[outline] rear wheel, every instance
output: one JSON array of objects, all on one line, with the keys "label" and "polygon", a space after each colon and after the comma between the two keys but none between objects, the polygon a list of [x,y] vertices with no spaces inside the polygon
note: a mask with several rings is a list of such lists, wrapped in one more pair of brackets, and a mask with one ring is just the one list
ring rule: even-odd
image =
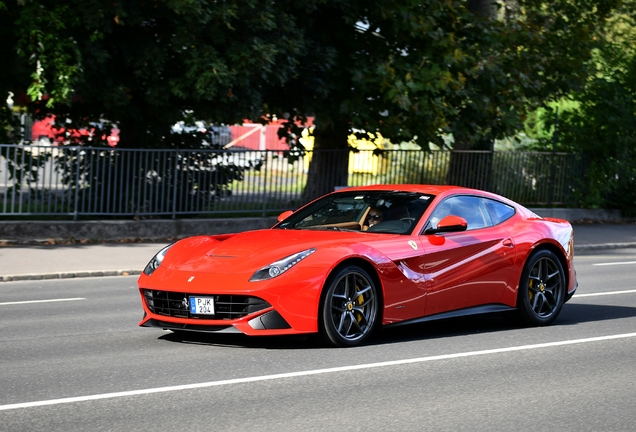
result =
[{"label": "rear wheel", "polygon": [[563,305],[567,288],[566,283],[565,273],[559,260],[553,252],[546,250],[540,250],[531,255],[525,265],[520,281],[517,305],[521,319],[527,324],[539,326],[549,324],[555,320],[559,314]]},{"label": "rear wheel", "polygon": [[340,269],[330,276],[326,284],[320,315],[320,332],[324,340],[333,346],[348,347],[360,345],[369,338],[376,324],[379,301],[375,284],[369,274],[360,267],[351,265]]}]

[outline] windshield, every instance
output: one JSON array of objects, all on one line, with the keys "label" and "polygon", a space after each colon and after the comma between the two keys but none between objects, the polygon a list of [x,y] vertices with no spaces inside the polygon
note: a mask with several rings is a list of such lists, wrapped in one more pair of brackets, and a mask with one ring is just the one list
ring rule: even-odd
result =
[{"label": "windshield", "polygon": [[350,192],[346,191],[328,195],[300,209],[276,226],[277,229],[314,229],[337,230],[352,230],[366,232],[401,234],[410,234],[434,196],[419,193],[392,191],[364,191]]}]

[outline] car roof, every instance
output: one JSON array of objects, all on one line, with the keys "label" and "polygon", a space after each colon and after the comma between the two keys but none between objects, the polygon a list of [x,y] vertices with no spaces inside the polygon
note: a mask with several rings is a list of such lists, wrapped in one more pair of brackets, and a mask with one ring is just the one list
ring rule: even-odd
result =
[{"label": "car roof", "polygon": [[349,187],[341,189],[338,191],[354,191],[358,190],[365,191],[371,190],[378,191],[395,191],[416,192],[434,195],[439,195],[450,191],[458,193],[462,192],[465,193],[483,193],[483,191],[458,186],[438,185],[412,184],[378,184],[374,185],[353,187]]},{"label": "car roof", "polygon": [[341,189],[334,193],[342,192],[363,191],[396,191],[411,192],[429,194],[438,197],[443,198],[450,195],[459,194],[476,195],[498,200],[516,207],[519,209],[523,207],[518,203],[495,193],[477,189],[451,185],[438,185],[416,184],[378,184],[374,185],[353,187],[348,187]]}]

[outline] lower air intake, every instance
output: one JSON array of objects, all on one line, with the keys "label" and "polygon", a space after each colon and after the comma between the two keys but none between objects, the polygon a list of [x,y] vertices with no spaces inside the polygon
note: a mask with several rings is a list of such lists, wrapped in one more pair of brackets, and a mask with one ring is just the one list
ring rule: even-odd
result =
[{"label": "lower air intake", "polygon": [[[215,295],[151,290],[147,289],[143,290],[145,302],[151,312],[156,314],[178,318],[192,318],[206,320],[231,320],[238,319],[258,311],[271,307],[270,304],[259,298],[250,296],[238,295]],[[191,296],[206,297],[212,297],[214,300],[214,315],[199,315],[191,313],[189,304]]]}]

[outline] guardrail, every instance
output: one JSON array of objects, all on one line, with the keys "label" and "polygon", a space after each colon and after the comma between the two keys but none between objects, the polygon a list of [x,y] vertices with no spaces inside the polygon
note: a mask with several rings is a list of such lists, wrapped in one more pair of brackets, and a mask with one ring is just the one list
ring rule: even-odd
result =
[{"label": "guardrail", "polygon": [[[310,199],[303,196],[310,162],[316,151],[299,153],[279,151],[211,150],[150,150],[82,147],[15,145],[0,145],[0,216],[28,216],[101,217],[108,216],[169,217],[203,215],[251,214],[264,216],[300,206]],[[398,183],[453,184],[487,189],[528,205],[573,204],[578,184],[583,177],[584,165],[581,156],[564,153],[508,152],[463,152],[406,150],[352,151],[344,150],[341,155],[349,160],[348,184],[343,186]],[[329,178],[320,178],[327,184],[332,184]]]}]

